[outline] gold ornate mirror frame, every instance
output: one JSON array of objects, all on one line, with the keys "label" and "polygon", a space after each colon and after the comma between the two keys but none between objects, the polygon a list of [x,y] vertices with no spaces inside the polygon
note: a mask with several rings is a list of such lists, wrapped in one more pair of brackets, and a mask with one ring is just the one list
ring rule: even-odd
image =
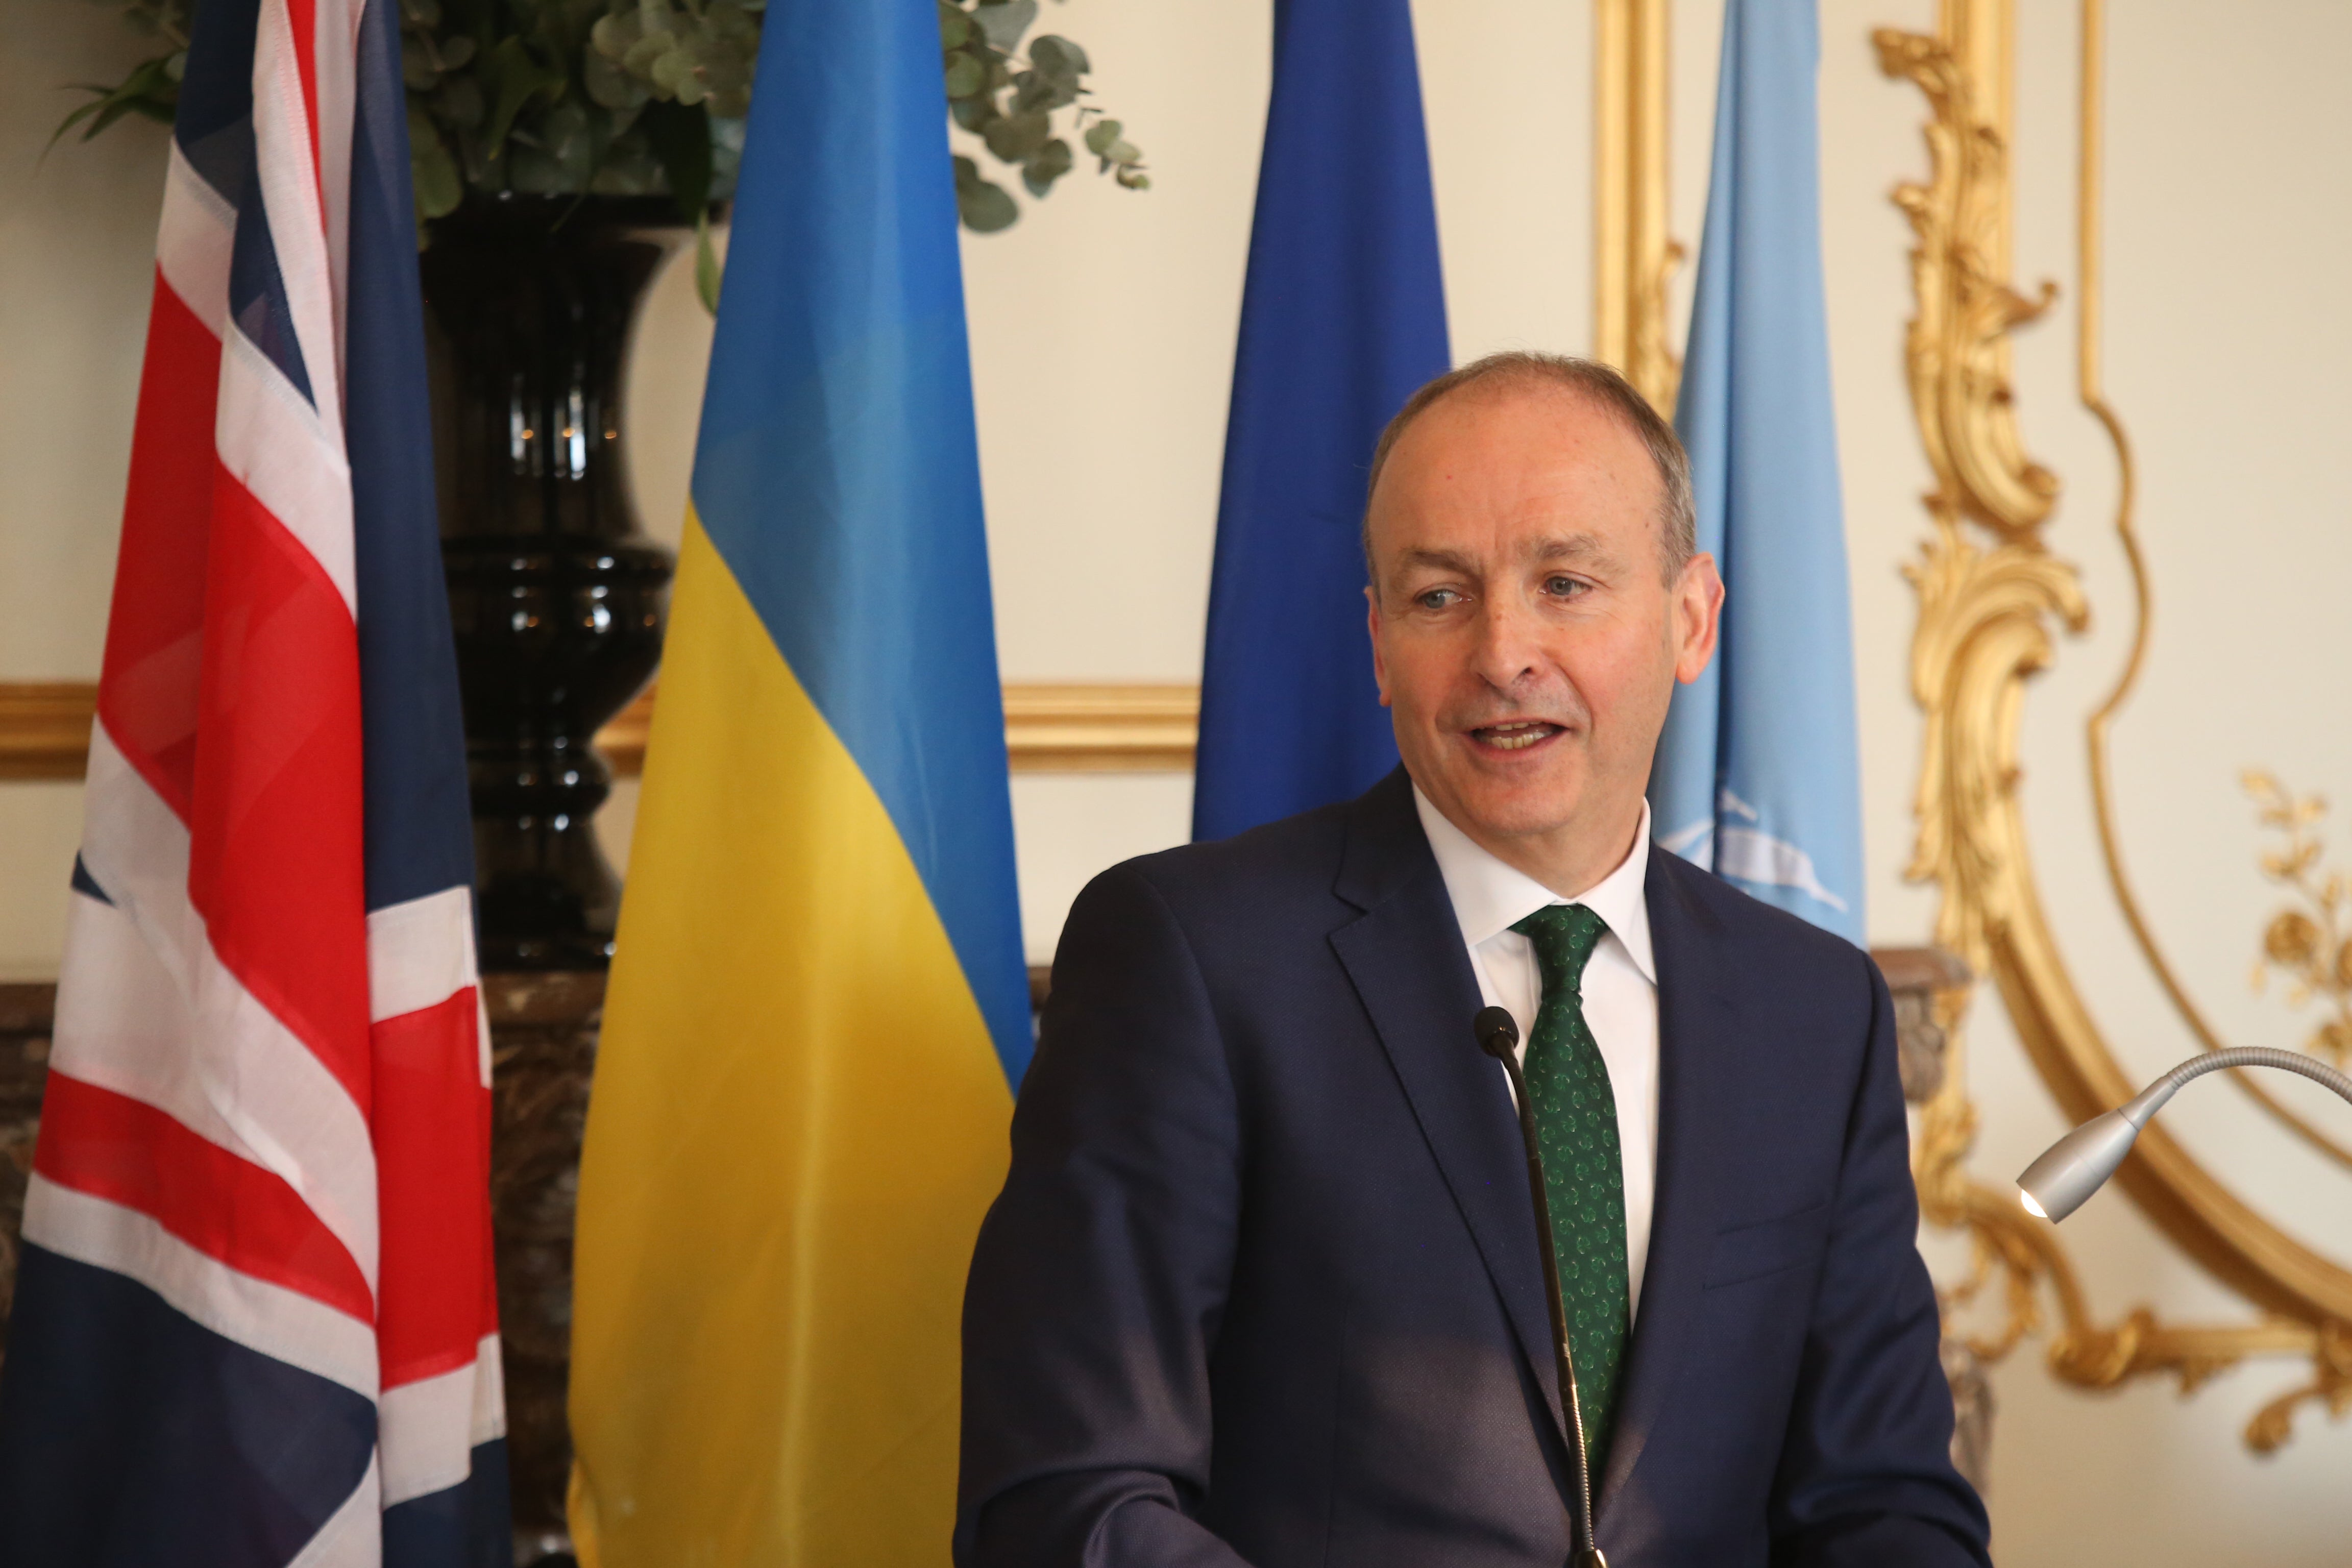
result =
[{"label": "gold ornate mirror frame", "polygon": [[[2080,1121],[2120,1103],[2136,1091],[2079,994],[2052,934],[2033,878],[2019,789],[2018,732],[2027,680],[2053,661],[2056,630],[2084,632],[2089,612],[2075,567],[2050,553],[2044,537],[2060,481],[2023,451],[2011,389],[2009,333],[2042,316],[2057,294],[2051,282],[2030,299],[2010,283],[2012,0],[1942,0],[1934,36],[1883,28],[1873,36],[1884,71],[1917,85],[1928,100],[1929,178],[1893,193],[1914,228],[1915,315],[1905,354],[1917,426],[1937,484],[1924,499],[1934,530],[1908,573],[1920,599],[1911,661],[1915,696],[1927,714],[1912,877],[1940,888],[1936,939],[1994,980],[2028,1054],[2068,1117]],[[1966,1342],[1985,1361],[2000,1360],[2038,1327],[2044,1284],[2059,1310],[2049,1364],[2068,1384],[2102,1388],[2147,1373],[2174,1373],[2185,1392],[2249,1355],[2309,1357],[2312,1379],[2264,1405],[2245,1430],[2251,1447],[2267,1452],[2287,1440],[2298,1405],[2321,1400],[2338,1416],[2352,1409],[2352,1272],[2295,1240],[2243,1202],[2156,1124],[2120,1173],[2126,1192],[2170,1239],[2263,1314],[2242,1325],[2172,1326],[2140,1306],[2115,1323],[2099,1322],[2053,1226],[1966,1173],[1978,1118],[1958,1061],[1962,993],[1944,1003],[1953,1041],[1945,1088],[1924,1110],[1914,1163],[1926,1218],[1973,1237],[1975,1268],[1947,1297],[1947,1321],[2000,1279],[2006,1313],[1998,1330]],[[2135,638],[2123,677],[2087,722],[2085,740],[2105,866],[2124,918],[2159,984],[2207,1050],[2222,1047],[2158,950],[2126,874],[2110,805],[2107,731],[2140,673],[2151,601],[2133,521],[2134,472],[2125,429],[2104,396],[2099,369],[2103,0],[2082,0],[2078,395],[2112,438],[2122,477],[2116,527],[2136,584]],[[2250,1082],[2241,1086],[2342,1163],[2350,1156]]]}]

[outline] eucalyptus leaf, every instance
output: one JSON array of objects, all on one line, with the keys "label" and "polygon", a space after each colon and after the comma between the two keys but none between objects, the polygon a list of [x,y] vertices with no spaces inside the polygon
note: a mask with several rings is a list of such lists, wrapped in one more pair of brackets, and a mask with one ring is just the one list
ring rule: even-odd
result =
[{"label": "eucalyptus leaf", "polygon": [[609,109],[634,109],[647,101],[652,96],[650,89],[623,68],[618,62],[598,50],[591,50],[583,55],[582,74],[584,87],[593,100]]},{"label": "eucalyptus leaf", "polygon": [[684,51],[675,51],[657,63],[654,75],[656,84],[669,89],[669,95],[681,104],[691,106],[699,105],[708,95],[707,86],[696,62]]},{"label": "eucalyptus leaf", "polygon": [[971,37],[973,26],[971,17],[959,7],[941,0],[938,7],[942,50],[952,50],[961,47]]},{"label": "eucalyptus leaf", "polygon": [[981,234],[994,233],[1009,226],[1018,219],[1019,210],[1012,196],[1001,187],[983,179],[957,189],[958,212],[964,226]]},{"label": "eucalyptus leaf", "polygon": [[624,68],[652,82],[657,82],[660,63],[670,58],[677,50],[677,41],[674,34],[663,31],[642,35],[624,51],[620,62]]},{"label": "eucalyptus leaf", "polygon": [[1024,164],[1023,172],[1024,184],[1033,195],[1042,198],[1047,195],[1054,182],[1070,172],[1074,165],[1074,154],[1068,143],[1057,137],[1047,142]]},{"label": "eucalyptus leaf", "polygon": [[1044,35],[1032,41],[1028,52],[1031,62],[1039,70],[1050,76],[1075,79],[1092,68],[1083,48],[1067,39],[1055,35]]},{"label": "eucalyptus leaf", "polygon": [[1006,0],[1003,4],[982,5],[971,15],[992,47],[1008,53],[1017,48],[1021,39],[1036,17],[1038,7],[1037,0]]},{"label": "eucalyptus leaf", "polygon": [[987,82],[987,68],[985,63],[970,53],[959,51],[948,55],[945,74],[945,91],[951,100],[968,100],[982,90]]},{"label": "eucalyptus leaf", "polygon": [[1023,162],[1042,148],[1051,133],[1051,124],[1046,115],[1040,111],[1018,114],[991,122],[982,136],[992,153],[1006,163]]},{"label": "eucalyptus leaf", "polygon": [[1118,142],[1123,127],[1118,120],[1104,119],[1097,121],[1086,131],[1084,142],[1087,151],[1099,156],[1107,154],[1110,147]]},{"label": "eucalyptus leaf", "polygon": [[1016,72],[1013,78],[1014,91],[1010,111],[1014,114],[1023,114],[1050,109],[1054,95],[1053,84],[1039,73],[1033,71]]},{"label": "eucalyptus leaf", "polygon": [[643,35],[638,16],[634,12],[607,15],[596,21],[590,32],[590,41],[594,51],[616,62],[623,59],[630,48]]}]

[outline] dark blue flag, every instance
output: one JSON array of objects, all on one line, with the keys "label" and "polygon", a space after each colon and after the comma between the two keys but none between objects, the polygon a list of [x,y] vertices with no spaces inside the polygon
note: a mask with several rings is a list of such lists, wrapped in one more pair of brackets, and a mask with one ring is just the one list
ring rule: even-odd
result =
[{"label": "dark blue flag", "polygon": [[1370,674],[1359,533],[1370,458],[1381,426],[1415,388],[1450,367],[1433,195],[1408,0],[1276,0],[1273,88],[1249,258],[1226,447],[1207,635],[1193,825],[1195,838],[1215,838],[1360,793],[1397,763],[1393,735]]}]

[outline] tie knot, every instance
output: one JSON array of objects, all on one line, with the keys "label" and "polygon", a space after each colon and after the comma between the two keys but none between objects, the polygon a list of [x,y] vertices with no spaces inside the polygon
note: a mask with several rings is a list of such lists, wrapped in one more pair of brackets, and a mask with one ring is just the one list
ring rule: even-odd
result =
[{"label": "tie knot", "polygon": [[1580,993],[1580,978],[1607,926],[1601,917],[1582,904],[1555,904],[1538,910],[1514,924],[1512,929],[1528,937],[1533,947],[1546,994]]}]

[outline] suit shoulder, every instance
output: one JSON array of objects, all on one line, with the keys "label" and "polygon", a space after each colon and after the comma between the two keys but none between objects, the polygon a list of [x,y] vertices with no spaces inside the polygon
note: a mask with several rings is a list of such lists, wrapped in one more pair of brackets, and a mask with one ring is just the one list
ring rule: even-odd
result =
[{"label": "suit shoulder", "polygon": [[1723,878],[1662,848],[1653,848],[1652,877],[1664,879],[1705,921],[1715,925],[1738,952],[1797,981],[1822,985],[1860,975],[1865,988],[1876,972],[1867,954],[1846,939],[1756,898]]},{"label": "suit shoulder", "polygon": [[1345,802],[1278,820],[1223,839],[1188,844],[1122,861],[1100,874],[1090,886],[1121,882],[1145,884],[1173,908],[1194,910],[1295,897],[1328,895],[1344,849],[1348,805]]}]

